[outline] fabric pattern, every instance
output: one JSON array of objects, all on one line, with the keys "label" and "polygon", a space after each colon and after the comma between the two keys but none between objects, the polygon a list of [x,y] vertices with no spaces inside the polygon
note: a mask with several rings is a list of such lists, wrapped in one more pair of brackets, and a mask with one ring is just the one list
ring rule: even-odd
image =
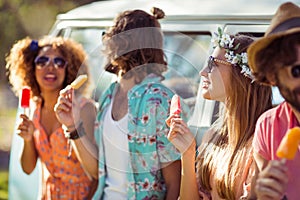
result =
[{"label": "fabric pattern", "polygon": [[[46,177],[44,176],[45,183],[43,183],[43,199],[52,200],[59,199],[78,200],[82,200],[86,199],[90,191],[91,180],[89,179],[77,158],[73,150],[69,156],[69,147],[68,140],[65,138],[63,129],[60,127],[57,129],[48,137],[43,127],[40,123],[41,104],[39,104],[36,109],[33,117],[33,121],[36,129],[34,133],[34,140],[35,144],[39,157],[46,169],[44,167],[44,175],[49,175]],[[84,102],[79,104],[83,106]]]},{"label": "fabric pattern", "polygon": [[[129,132],[128,137],[128,141],[130,157],[130,162],[127,175],[129,185],[127,189],[127,199],[164,199],[166,192],[166,187],[162,176],[161,163],[165,163],[180,159],[180,154],[172,144],[167,140],[167,134],[169,130],[166,125],[165,121],[169,114],[170,101],[174,93],[160,83],[160,77],[149,75],[141,84],[137,85],[130,90],[128,94],[128,116],[129,120],[128,128]],[[102,137],[102,128],[103,118],[107,110],[107,107],[110,103],[116,87],[118,83],[113,83],[102,97],[100,104],[100,109],[96,124],[95,137],[99,147],[99,180],[98,189],[93,199],[101,199],[103,195],[103,191],[105,187],[105,178],[106,174],[105,165],[105,160]]]}]

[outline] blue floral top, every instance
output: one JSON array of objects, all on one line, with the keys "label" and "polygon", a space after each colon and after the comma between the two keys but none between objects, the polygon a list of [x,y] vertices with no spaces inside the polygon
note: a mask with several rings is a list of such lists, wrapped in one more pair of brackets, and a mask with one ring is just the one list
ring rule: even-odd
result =
[{"label": "blue floral top", "polygon": [[[128,137],[128,141],[130,156],[130,161],[127,176],[128,185],[127,192],[127,199],[164,199],[166,192],[166,188],[162,174],[161,163],[169,162],[180,159],[180,154],[172,144],[168,141],[167,136],[169,129],[166,125],[165,121],[169,114],[170,101],[174,93],[169,89],[160,83],[160,78],[151,74],[140,84],[132,88],[128,93],[128,128],[129,132]],[[105,160],[102,136],[102,125],[107,108],[110,103],[114,93],[114,89],[118,83],[113,83],[109,88],[102,96],[100,100],[100,108],[96,123],[95,136],[99,149],[99,182],[98,187],[93,199],[102,199],[104,190],[106,174],[105,165]]]}]

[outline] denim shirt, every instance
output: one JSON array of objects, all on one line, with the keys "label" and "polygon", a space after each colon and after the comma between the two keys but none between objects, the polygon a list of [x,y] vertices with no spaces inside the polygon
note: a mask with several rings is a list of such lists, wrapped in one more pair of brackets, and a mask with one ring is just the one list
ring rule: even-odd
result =
[{"label": "denim shirt", "polygon": [[[143,80],[143,82],[133,87],[128,93],[128,128],[129,132],[128,137],[128,142],[130,157],[129,167],[127,171],[127,179],[128,183],[127,192],[127,199],[164,199],[166,194],[166,186],[162,174],[161,163],[171,162],[180,159],[180,154],[167,138],[169,129],[165,123],[169,113],[171,99],[174,94],[172,91],[160,83],[160,77],[151,74]],[[102,199],[105,186],[106,171],[105,168],[106,159],[104,155],[103,140],[103,130],[102,126],[105,114],[113,96],[117,83],[113,83],[103,95],[100,101],[99,113],[97,117],[95,131],[95,136],[99,149],[99,180],[98,187],[93,199]]]}]

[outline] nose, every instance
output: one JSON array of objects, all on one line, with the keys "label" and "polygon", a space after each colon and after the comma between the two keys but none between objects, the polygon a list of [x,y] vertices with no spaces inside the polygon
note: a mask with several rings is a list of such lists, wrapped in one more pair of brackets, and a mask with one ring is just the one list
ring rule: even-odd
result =
[{"label": "nose", "polygon": [[53,59],[50,59],[50,60],[47,64],[46,66],[48,70],[52,70],[56,68],[54,63]]},{"label": "nose", "polygon": [[208,75],[209,70],[208,66],[204,66],[206,67],[203,67],[201,71],[200,70],[199,75],[200,77],[203,76],[207,77]]}]

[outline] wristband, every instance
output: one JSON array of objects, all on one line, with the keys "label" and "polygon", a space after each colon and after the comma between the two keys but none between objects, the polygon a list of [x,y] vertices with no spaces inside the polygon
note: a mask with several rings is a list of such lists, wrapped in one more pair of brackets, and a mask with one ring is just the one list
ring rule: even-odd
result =
[{"label": "wristband", "polygon": [[66,129],[64,132],[66,138],[68,139],[75,140],[83,136],[84,134],[85,136],[85,132],[84,129],[82,125],[82,122],[80,122],[79,126],[73,131],[71,131],[71,132]]},{"label": "wristband", "polygon": [[65,135],[65,136],[68,140],[69,139],[75,140],[79,138],[79,135],[76,129],[75,130],[71,132],[67,132],[66,130]]}]

